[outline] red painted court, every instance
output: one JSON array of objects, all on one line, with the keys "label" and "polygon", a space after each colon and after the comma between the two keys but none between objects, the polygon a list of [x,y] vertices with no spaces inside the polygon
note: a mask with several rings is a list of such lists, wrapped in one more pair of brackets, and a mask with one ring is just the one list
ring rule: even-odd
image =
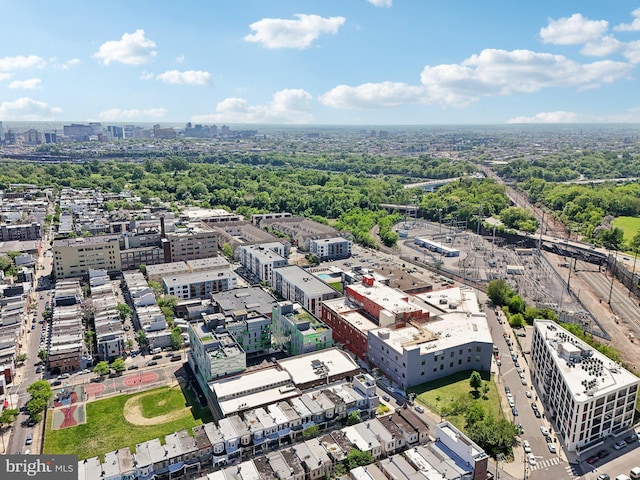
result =
[{"label": "red painted court", "polygon": [[139,374],[131,375],[124,379],[124,386],[129,387],[139,386],[156,382],[159,378],[159,375],[153,372],[147,372]]},{"label": "red painted court", "polygon": [[96,395],[100,394],[106,389],[105,385],[98,383],[90,383],[85,386],[85,390],[87,395]]}]

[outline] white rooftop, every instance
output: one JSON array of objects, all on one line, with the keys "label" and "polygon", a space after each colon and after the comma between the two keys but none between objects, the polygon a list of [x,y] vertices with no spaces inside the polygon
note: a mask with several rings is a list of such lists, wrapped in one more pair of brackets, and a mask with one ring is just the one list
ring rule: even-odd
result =
[{"label": "white rooftop", "polygon": [[427,342],[425,336],[425,342],[403,347],[402,344],[417,339],[422,333],[414,325],[396,329],[380,328],[371,331],[371,334],[376,335],[380,332],[389,331],[389,338],[385,343],[399,353],[403,353],[403,348],[407,350],[424,349],[420,354],[425,354],[430,350],[442,350],[452,348],[472,342],[493,343],[491,333],[485,316],[475,317],[460,312],[449,314],[444,318],[426,323],[422,326],[428,331],[436,335],[437,339]]},{"label": "white rooftop", "polygon": [[282,360],[277,363],[290,375],[295,385],[303,384],[320,379],[316,366],[323,364],[329,377],[343,374],[350,372],[359,368],[356,362],[346,353],[336,348],[327,349]]},{"label": "white rooftop", "polygon": [[[551,358],[567,384],[577,402],[582,402],[597,396],[606,395],[634,384],[640,384],[640,379],[607,357],[585,343],[552,321],[535,319],[534,327],[542,338],[551,353]],[[587,381],[587,387],[582,383]]]}]

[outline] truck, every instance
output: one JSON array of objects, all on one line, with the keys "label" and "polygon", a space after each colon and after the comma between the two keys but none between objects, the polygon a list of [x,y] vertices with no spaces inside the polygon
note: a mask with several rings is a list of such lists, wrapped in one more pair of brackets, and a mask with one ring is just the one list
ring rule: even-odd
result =
[{"label": "truck", "polygon": [[157,348],[154,348],[149,352],[153,355],[158,354],[163,350],[159,347],[155,347]]}]

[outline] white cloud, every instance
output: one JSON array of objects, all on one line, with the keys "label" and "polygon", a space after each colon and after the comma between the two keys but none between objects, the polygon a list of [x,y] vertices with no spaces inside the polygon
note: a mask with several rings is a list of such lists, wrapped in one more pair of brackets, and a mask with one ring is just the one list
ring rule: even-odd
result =
[{"label": "white cloud", "polygon": [[185,55],[183,54],[179,55],[181,56],[176,57],[175,61],[178,63],[182,63],[185,59]]},{"label": "white cloud", "polygon": [[101,59],[104,64],[108,65],[112,62],[118,62],[129,65],[138,65],[146,63],[158,53],[152,49],[156,47],[155,42],[146,38],[142,29],[138,29],[133,34],[124,33],[121,40],[116,40],[108,41],[102,44],[97,52],[93,56],[96,58]]},{"label": "white cloud", "polygon": [[150,80],[154,79],[155,75],[151,72],[143,71],[140,76],[140,79],[143,80]]},{"label": "white cloud", "polygon": [[613,54],[623,49],[625,45],[621,42],[611,35],[606,35],[586,43],[579,53],[585,55],[603,57]]},{"label": "white cloud", "polygon": [[0,81],[5,80],[6,80],[12,77],[12,74],[10,73],[0,73]]},{"label": "white cloud", "polygon": [[526,123],[573,123],[581,121],[579,115],[573,112],[561,111],[555,111],[553,112],[542,112],[529,117],[522,116],[509,119],[507,123],[515,124]]},{"label": "white cloud", "polygon": [[197,86],[205,86],[211,83],[211,76],[209,72],[203,71],[194,71],[192,70],[181,72],[177,70],[171,70],[157,75],[156,78],[166,83],[173,84]]},{"label": "white cloud", "polygon": [[25,97],[12,101],[8,101],[0,103],[0,118],[11,121],[47,121],[54,120],[57,114],[62,112],[61,108],[51,106],[44,102],[31,99],[32,98]]},{"label": "white cloud", "polygon": [[586,64],[580,64],[570,60],[563,56],[524,50],[509,51],[493,49],[485,49],[480,54],[472,56],[459,64],[444,64],[436,66],[426,66],[421,75],[422,84],[427,88],[427,95],[430,102],[459,106],[465,106],[476,101],[485,96],[509,95],[536,92],[544,88],[558,87],[593,88],[603,83],[609,83],[627,76],[632,68],[628,63],[607,60]]},{"label": "white cloud", "polygon": [[217,104],[215,112],[210,114],[194,116],[191,121],[206,123],[277,123],[298,124],[309,123],[312,119],[310,108],[311,94],[301,89],[286,89],[275,93],[271,102],[264,105],[251,106],[244,98],[227,98]]},{"label": "white cloud", "polygon": [[368,83],[353,87],[345,85],[339,85],[320,97],[320,102],[325,105],[335,108],[350,109],[359,108],[363,109],[376,108],[384,108],[395,107],[406,104],[420,103],[425,97],[425,92],[423,88],[419,86],[413,86],[403,83],[389,81],[380,83]]},{"label": "white cloud", "polygon": [[640,39],[635,41],[631,42],[625,44],[625,49],[623,54],[632,64],[636,64],[640,63]]},{"label": "white cloud", "polygon": [[369,3],[377,7],[391,7],[392,5],[393,0],[367,0],[368,2]]},{"label": "white cloud", "polygon": [[640,31],[640,8],[636,8],[631,14],[634,20],[629,24],[620,24],[614,27],[614,31]]},{"label": "white cloud", "polygon": [[336,34],[345,21],[345,17],[334,17],[326,18],[316,15],[296,14],[296,20],[265,18],[250,25],[250,29],[255,32],[244,37],[244,41],[260,43],[265,47],[273,49],[280,48],[288,48],[303,49],[307,48],[322,34],[327,33]]},{"label": "white cloud", "polygon": [[541,40],[545,43],[549,43],[559,45],[571,45],[584,44],[596,40],[600,37],[605,34],[608,28],[608,22],[605,20],[590,20],[577,13],[568,18],[564,17],[557,20],[549,19],[549,23],[547,27],[543,27],[540,31]]},{"label": "white cloud", "polygon": [[134,120],[142,121],[147,120],[154,120],[163,118],[167,111],[165,108],[137,109],[131,109],[125,110],[114,108],[99,113],[100,120],[105,121]]},{"label": "white cloud", "polygon": [[41,83],[41,78],[32,78],[25,80],[16,80],[10,83],[8,87],[12,89],[35,89],[39,87]]},{"label": "white cloud", "polygon": [[13,57],[4,57],[0,58],[0,71],[13,71],[19,69],[23,69],[33,67],[43,67],[46,63],[44,59],[38,56],[33,55],[25,56],[20,55]]},{"label": "white cloud", "polygon": [[[580,90],[596,88],[603,83],[610,83],[629,75],[634,65],[628,63],[605,60],[587,64],[580,64],[560,55],[521,50],[509,51],[485,48],[481,53],[470,57],[459,64],[444,64],[433,66],[426,65],[421,74],[421,85],[392,82],[368,83],[357,86],[339,85],[320,97],[320,103],[335,108],[387,108],[406,104],[435,103],[447,106],[465,107],[486,96],[501,96],[534,93],[546,88],[562,88],[571,87]],[[637,53],[640,59],[640,42]]]}]

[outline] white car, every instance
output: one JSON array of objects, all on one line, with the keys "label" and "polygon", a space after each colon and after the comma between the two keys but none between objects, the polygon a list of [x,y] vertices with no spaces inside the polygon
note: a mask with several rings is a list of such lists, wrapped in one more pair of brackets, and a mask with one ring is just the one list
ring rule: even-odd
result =
[{"label": "white car", "polygon": [[531,392],[527,390],[526,392],[526,396],[527,398],[531,398],[532,397]]},{"label": "white car", "polygon": [[554,444],[550,442],[548,442],[547,445],[550,452],[551,453],[555,454],[556,452],[556,448]]},{"label": "white car", "polygon": [[514,401],[510,399],[509,401],[509,405],[512,409],[513,407],[514,409],[515,405]]},{"label": "white car", "polygon": [[528,461],[531,466],[536,466],[537,463],[534,455],[532,454],[534,453],[528,453],[527,456]]},{"label": "white car", "polygon": [[531,448],[529,442],[526,440],[525,439],[522,443],[523,448],[525,453],[531,453]]},{"label": "white car", "polygon": [[540,425],[540,430],[543,436],[547,436],[549,433],[547,428],[543,425],[541,427]]}]

